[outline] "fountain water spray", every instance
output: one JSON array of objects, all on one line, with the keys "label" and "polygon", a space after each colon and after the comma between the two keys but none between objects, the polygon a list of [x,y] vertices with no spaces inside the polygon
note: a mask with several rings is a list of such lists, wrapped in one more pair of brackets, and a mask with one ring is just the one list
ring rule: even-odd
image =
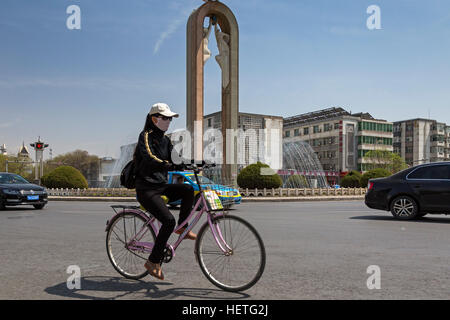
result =
[{"label": "fountain water spray", "polygon": [[283,143],[283,170],[281,170],[280,175],[283,180],[283,188],[327,188],[328,186],[327,180],[319,160],[313,149],[309,144],[302,141],[295,142],[289,142]]}]

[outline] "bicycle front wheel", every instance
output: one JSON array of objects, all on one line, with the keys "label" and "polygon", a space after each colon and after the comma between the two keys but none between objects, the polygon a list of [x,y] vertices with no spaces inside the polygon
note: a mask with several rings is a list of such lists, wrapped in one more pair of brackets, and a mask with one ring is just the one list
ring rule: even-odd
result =
[{"label": "bicycle front wheel", "polygon": [[[143,243],[153,244],[156,237],[152,228],[146,225],[148,221],[141,216],[133,212],[126,212],[124,211],[115,216],[112,221],[106,237],[106,248],[109,259],[116,271],[126,278],[138,280],[146,276],[148,273],[144,266],[149,254],[147,248],[129,245],[132,240],[136,240]],[[135,238],[139,232],[139,239]]]},{"label": "bicycle front wheel", "polygon": [[205,223],[199,231],[195,247],[195,255],[202,271],[208,280],[216,286],[226,291],[238,292],[246,290],[253,286],[262,276],[265,266],[266,257],[264,244],[260,236],[254,227],[242,218],[234,216],[227,215],[223,216],[218,216],[213,219],[213,225],[215,232],[213,233],[209,224]]}]

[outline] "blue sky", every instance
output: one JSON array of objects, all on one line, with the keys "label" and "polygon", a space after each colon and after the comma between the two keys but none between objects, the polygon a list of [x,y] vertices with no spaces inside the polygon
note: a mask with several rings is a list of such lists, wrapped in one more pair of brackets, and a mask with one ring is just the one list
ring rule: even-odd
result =
[{"label": "blue sky", "polygon": [[[77,149],[83,149],[100,156],[118,156],[120,145],[135,141],[144,124],[145,116],[154,102],[166,102],[182,116],[174,121],[171,129],[185,127],[185,104],[186,22],[191,11],[204,3],[199,0],[126,0],[1,0],[0,5],[0,144],[5,143],[10,153],[16,153],[23,140],[29,145],[39,135],[52,146],[54,156]],[[450,2],[445,0],[420,1],[416,0],[339,0],[223,0],[235,13],[240,27],[240,110],[244,112],[289,116],[339,105],[352,112],[368,112],[376,117],[393,121],[418,117],[429,117],[450,123]],[[205,67],[205,113],[219,111],[220,99],[220,73],[215,58],[210,58]],[[370,30],[366,27],[367,7],[374,4],[381,8],[381,30]],[[66,8],[74,4],[81,7],[81,30],[68,30]],[[215,39],[211,33],[210,48],[217,55]]]}]

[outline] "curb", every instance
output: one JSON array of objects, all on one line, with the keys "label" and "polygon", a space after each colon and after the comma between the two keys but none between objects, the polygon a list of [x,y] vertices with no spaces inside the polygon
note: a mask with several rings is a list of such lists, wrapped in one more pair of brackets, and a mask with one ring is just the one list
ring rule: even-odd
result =
[{"label": "curb", "polygon": [[[309,197],[305,196],[301,197],[243,197],[241,202],[293,202],[316,201],[347,201],[364,200],[366,196],[363,195],[359,196],[321,196]],[[48,199],[50,201],[81,201],[104,202],[137,202],[136,198],[132,197],[84,197],[62,196],[49,196]]]}]

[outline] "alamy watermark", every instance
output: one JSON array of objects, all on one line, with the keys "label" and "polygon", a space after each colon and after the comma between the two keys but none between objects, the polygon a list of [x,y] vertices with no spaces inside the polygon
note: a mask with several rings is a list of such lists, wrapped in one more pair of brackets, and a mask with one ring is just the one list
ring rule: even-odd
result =
[{"label": "alamy watermark", "polygon": [[377,290],[381,289],[381,270],[379,266],[377,265],[369,265],[367,269],[367,274],[371,274],[367,280],[366,284],[368,289],[370,290],[377,289]]},{"label": "alamy watermark", "polygon": [[[251,129],[246,130],[240,129],[227,129],[224,133],[221,129],[209,128],[202,133],[204,134],[199,134],[199,129],[194,129],[193,135],[189,130],[176,130],[171,135],[171,139],[174,147],[172,153],[172,159],[175,164],[179,164],[186,160],[195,159],[197,154],[201,154],[203,160],[221,165],[222,164],[232,164],[245,165],[251,163],[255,163],[259,161],[267,164],[272,168],[281,168],[282,162],[282,132],[279,128]],[[222,157],[225,150],[226,157]],[[226,145],[224,145],[224,137],[226,140]],[[202,145],[202,150],[197,149]],[[201,121],[198,122],[201,129]]]},{"label": "alamy watermark", "polygon": [[66,13],[70,15],[67,19],[66,21],[66,25],[69,30],[80,30],[81,28],[81,10],[79,6],[77,5],[71,5],[67,7],[66,12]]},{"label": "alamy watermark", "polygon": [[66,272],[66,273],[71,275],[67,278],[66,285],[69,290],[81,289],[81,271],[79,266],[77,265],[71,265],[67,267]]},{"label": "alamy watermark", "polygon": [[377,5],[371,5],[366,9],[367,14],[371,15],[367,18],[366,25],[369,30],[378,30],[382,29],[381,26],[381,10],[379,6]]}]

